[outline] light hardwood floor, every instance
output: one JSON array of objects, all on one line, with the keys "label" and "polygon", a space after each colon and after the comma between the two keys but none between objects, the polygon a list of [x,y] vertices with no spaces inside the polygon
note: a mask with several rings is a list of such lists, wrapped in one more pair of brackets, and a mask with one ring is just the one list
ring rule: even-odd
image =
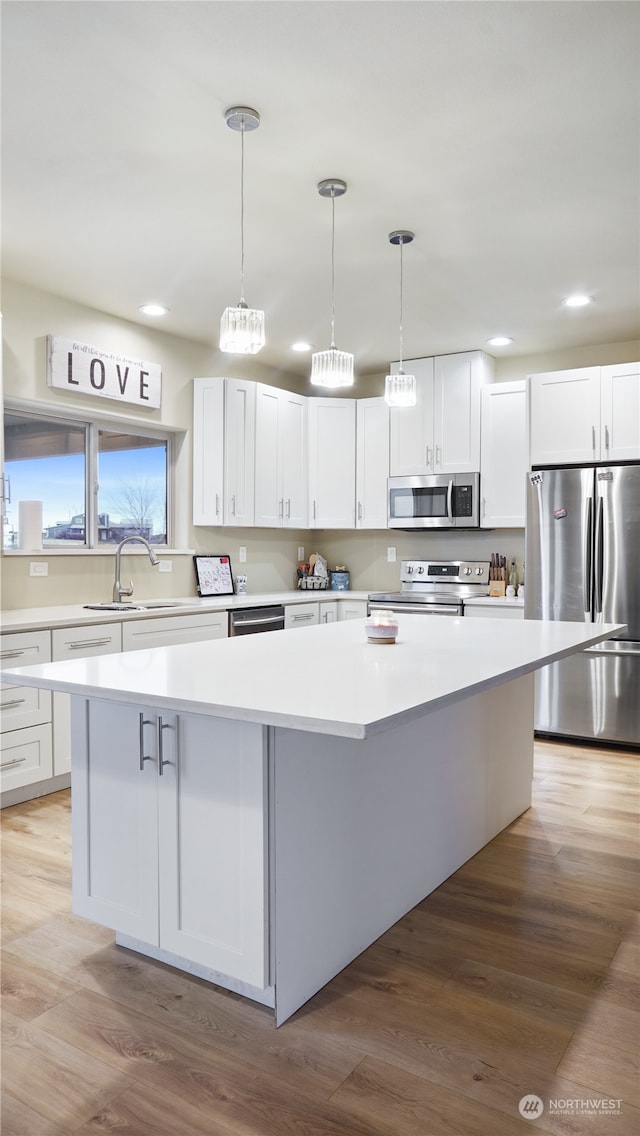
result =
[{"label": "light hardwood floor", "polygon": [[[2,816],[2,911],[3,1083],[2,1136],[53,1136],[113,1133],[125,1136],[505,1136],[515,1133],[636,1136],[640,1130],[638,955],[638,809],[640,794],[638,755],[544,743],[536,744],[534,806],[405,917],[276,1032],[269,1011],[115,946],[112,933],[73,916],[70,910],[70,803],[68,791],[7,809]],[[545,1111],[534,1121],[519,1116],[519,1100],[533,1093],[541,1098]],[[606,1116],[593,1101],[620,1099],[619,1114]],[[551,1102],[570,1102],[562,1115]]]}]

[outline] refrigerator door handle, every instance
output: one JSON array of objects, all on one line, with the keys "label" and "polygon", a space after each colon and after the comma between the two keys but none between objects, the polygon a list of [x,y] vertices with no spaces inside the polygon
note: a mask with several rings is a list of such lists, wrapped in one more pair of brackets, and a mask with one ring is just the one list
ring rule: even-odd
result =
[{"label": "refrigerator door handle", "polygon": [[599,497],[597,502],[595,538],[594,547],[595,564],[594,575],[594,610],[597,614],[602,612],[603,596],[604,561],[604,497]]},{"label": "refrigerator door handle", "polygon": [[585,613],[590,613],[591,609],[592,552],[593,542],[593,499],[587,496],[586,501],[585,528],[584,539],[584,563],[583,586],[583,606]]}]

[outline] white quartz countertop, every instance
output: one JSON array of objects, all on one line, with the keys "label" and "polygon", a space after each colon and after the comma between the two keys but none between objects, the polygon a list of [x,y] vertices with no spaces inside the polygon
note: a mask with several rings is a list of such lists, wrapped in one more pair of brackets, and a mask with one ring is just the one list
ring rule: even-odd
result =
[{"label": "white quartz countertop", "polygon": [[2,612],[2,630],[6,632],[29,631],[118,621],[221,611],[251,607],[259,607],[275,604],[294,604],[318,601],[323,602],[353,600],[367,600],[369,592],[360,591],[311,590],[293,590],[274,593],[231,595],[215,597],[178,597],[165,600],[151,599],[132,599],[132,603],[164,605],[146,609],[118,610],[103,610],[89,609],[80,604],[8,610]]},{"label": "white quartz countertop", "polygon": [[587,625],[568,622],[444,619],[401,614],[396,644],[367,643],[364,620],[353,620],[269,634],[194,643],[3,670],[0,677],[10,681],[119,702],[148,705],[175,711],[197,713],[362,739],[400,722],[450,704],[469,694],[481,692],[623,631],[624,625]]}]

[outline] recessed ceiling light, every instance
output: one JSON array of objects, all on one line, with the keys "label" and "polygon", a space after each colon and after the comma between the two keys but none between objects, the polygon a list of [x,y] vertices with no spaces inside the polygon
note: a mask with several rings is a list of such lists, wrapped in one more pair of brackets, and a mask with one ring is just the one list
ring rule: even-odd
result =
[{"label": "recessed ceiling light", "polygon": [[298,341],[291,344],[291,350],[298,352],[308,352],[312,350],[312,345],[307,342],[303,341]]},{"label": "recessed ceiling light", "polygon": [[513,342],[513,338],[505,336],[497,336],[490,338],[486,341],[488,345],[495,346],[495,347],[506,346]]},{"label": "recessed ceiling light", "polygon": [[588,305],[592,302],[592,297],[585,294],[574,294],[563,299],[562,304],[568,307],[580,307]]},{"label": "recessed ceiling light", "polygon": [[149,303],[140,306],[139,311],[143,314],[156,317],[162,316],[167,314],[169,310],[167,307],[156,303]]}]

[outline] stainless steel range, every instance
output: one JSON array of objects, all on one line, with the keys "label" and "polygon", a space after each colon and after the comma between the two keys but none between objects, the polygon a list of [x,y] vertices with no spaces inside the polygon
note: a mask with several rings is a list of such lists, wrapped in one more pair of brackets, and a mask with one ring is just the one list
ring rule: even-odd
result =
[{"label": "stainless steel range", "polygon": [[369,612],[380,608],[398,612],[453,616],[463,616],[464,599],[488,595],[489,589],[489,562],[462,561],[408,560],[401,562],[401,591],[394,593],[378,593],[369,595]]}]

